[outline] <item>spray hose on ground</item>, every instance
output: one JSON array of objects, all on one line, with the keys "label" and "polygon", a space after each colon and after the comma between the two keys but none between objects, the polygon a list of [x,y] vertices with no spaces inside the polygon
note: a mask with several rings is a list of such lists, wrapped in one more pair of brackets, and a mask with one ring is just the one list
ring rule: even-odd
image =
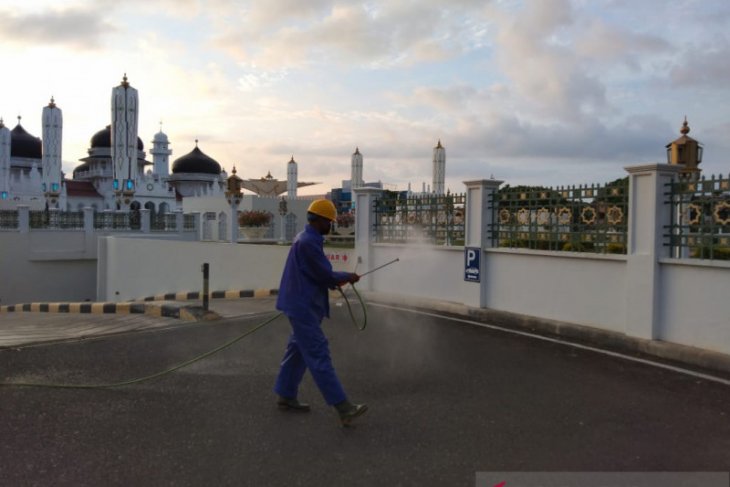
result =
[{"label": "spray hose on ground", "polygon": [[[122,387],[149,381],[166,375],[205,359],[222,351],[230,347],[244,338],[249,336],[279,318],[284,313],[278,312],[259,324],[225,343],[211,350],[183,362],[161,371],[145,376],[116,382],[101,384],[66,384],[44,383],[9,382],[0,382],[0,387],[34,387],[68,389],[98,389]],[[358,324],[353,312],[352,307],[347,297],[340,287],[339,289],[344,299],[347,306],[350,317],[355,325],[360,331],[364,330],[367,324],[367,313],[366,306],[361,296],[353,284],[352,288],[363,310],[364,318],[362,325]]]},{"label": "spray hose on ground", "polygon": [[[31,387],[73,389],[98,389],[122,387],[145,382],[164,376],[214,355],[228,348],[243,339],[251,335],[280,317],[284,313],[278,312],[252,328],[223,344],[211,350],[178,364],[161,371],[145,376],[116,382],[101,384],[67,384],[12,382],[0,382],[0,387]],[[346,304],[350,318],[355,326],[362,332],[367,326],[367,309],[364,301],[355,286],[350,284],[363,310],[363,323],[359,324],[352,309],[352,305],[341,287],[338,288]],[[400,260],[397,258],[387,263],[363,273],[361,277],[376,271]]]}]

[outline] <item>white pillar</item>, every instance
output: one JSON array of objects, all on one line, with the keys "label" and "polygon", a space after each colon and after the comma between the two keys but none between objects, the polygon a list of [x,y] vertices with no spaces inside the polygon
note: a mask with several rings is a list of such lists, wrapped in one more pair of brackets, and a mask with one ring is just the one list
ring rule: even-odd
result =
[{"label": "white pillar", "polygon": [[351,159],[351,190],[355,188],[361,187],[364,183],[363,178],[363,157],[358,148],[356,148],[356,151],[352,154]]},{"label": "white pillar", "polygon": [[287,198],[290,200],[297,198],[298,176],[298,169],[297,164],[294,160],[292,155],[292,159],[288,162],[287,169]]},{"label": "white pillar", "polygon": [[62,165],[62,129],[63,125],[62,116],[62,112],[55,104],[53,97],[48,106],[43,108],[42,117],[43,124],[42,131],[42,181],[49,206],[54,207],[59,207],[59,197],[61,193]]},{"label": "white pillar", "polygon": [[[121,84],[112,90],[111,153],[114,179],[118,180],[119,190],[133,193],[136,188],[129,188],[128,184],[136,185],[138,177],[137,150],[138,126],[138,91],[130,86],[125,75]],[[128,209],[129,205],[124,200],[132,198],[123,198],[122,203],[122,209]]]},{"label": "white pillar", "polygon": [[230,242],[235,244],[238,243],[239,235],[238,210],[239,204],[234,197],[230,205],[231,210],[230,217],[230,236],[231,234]]},{"label": "white pillar", "polygon": [[488,274],[488,265],[487,260],[488,254],[484,253],[484,249],[492,247],[492,240],[488,234],[493,221],[492,198],[499,188],[503,181],[491,179],[492,180],[481,180],[465,181],[466,190],[465,247],[477,248],[480,252],[480,283],[473,283],[475,290],[474,295],[464,297],[465,304],[482,307],[487,307]]},{"label": "white pillar", "polygon": [[[382,193],[381,189],[360,187],[353,189],[353,193],[356,205],[355,234],[355,253],[358,259],[359,269],[364,270],[374,268],[374,263],[372,257],[372,246],[374,242],[374,237],[373,233],[375,221],[374,202]],[[364,290],[373,291],[372,275],[364,277],[360,283],[359,287]]]},{"label": "white pillar", "polygon": [[4,124],[0,117],[0,193],[5,193],[5,198],[9,197],[10,187],[10,171],[11,137],[10,131]]},{"label": "white pillar", "polygon": [[176,229],[178,234],[182,235],[184,231],[184,219],[183,210],[181,209],[176,209],[175,212]]},{"label": "white pillar", "polygon": [[88,236],[94,234],[94,208],[90,207],[84,207],[82,211],[83,211],[84,225],[85,234]]},{"label": "white pillar", "polygon": [[445,193],[445,164],[446,160],[445,149],[442,145],[440,139],[437,145],[433,150],[433,176],[432,180],[433,184],[432,189],[435,194],[439,195]]},{"label": "white pillar", "polygon": [[151,229],[151,210],[146,208],[142,208],[138,211],[140,211],[140,228],[142,233],[150,233]]},{"label": "white pillar", "polygon": [[23,205],[18,205],[17,209],[18,213],[18,227],[19,233],[28,233],[30,229],[30,225],[29,206]]},{"label": "white pillar", "polygon": [[647,164],[624,167],[629,174],[628,239],[627,250],[626,294],[627,298],[626,335],[647,339],[660,338],[660,271],[658,259],[669,256],[669,247],[664,246],[665,225],[670,224],[671,207],[666,202],[667,183],[680,172],[681,167],[664,164]]}]

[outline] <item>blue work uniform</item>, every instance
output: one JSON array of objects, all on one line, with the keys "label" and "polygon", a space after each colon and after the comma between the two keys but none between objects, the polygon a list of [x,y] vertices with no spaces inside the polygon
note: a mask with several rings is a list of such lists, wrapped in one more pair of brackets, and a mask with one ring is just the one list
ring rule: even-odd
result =
[{"label": "blue work uniform", "polygon": [[324,317],[329,317],[329,301],[328,290],[349,278],[350,274],[345,272],[335,272],[323,251],[324,237],[310,225],[306,225],[305,229],[297,235],[290,249],[281,280],[276,306],[281,311],[289,318],[293,331],[289,339],[274,390],[280,396],[288,398],[296,398],[299,385],[307,367],[328,405],[334,405],[347,399],[346,395],[332,365],[327,339],[321,328],[321,322]]}]

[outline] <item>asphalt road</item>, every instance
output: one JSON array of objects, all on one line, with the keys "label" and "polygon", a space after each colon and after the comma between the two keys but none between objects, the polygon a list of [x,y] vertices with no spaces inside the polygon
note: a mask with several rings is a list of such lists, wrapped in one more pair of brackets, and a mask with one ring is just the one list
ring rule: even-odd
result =
[{"label": "asphalt road", "polygon": [[[4,485],[105,485],[398,486],[474,486],[476,471],[730,471],[730,386],[595,353],[415,313],[371,307],[369,329],[358,333],[341,308],[333,308],[333,319],[325,322],[337,371],[352,400],[367,402],[371,408],[354,429],[340,429],[333,410],[327,407],[307,374],[299,397],[314,406],[310,414],[283,413],[276,409],[271,390],[288,332],[288,324],[281,319],[218,355],[156,381],[113,390],[70,390],[0,387],[0,482]],[[1,379],[96,383],[146,375],[214,347],[253,326],[260,318],[239,319],[81,341],[0,351]]]}]

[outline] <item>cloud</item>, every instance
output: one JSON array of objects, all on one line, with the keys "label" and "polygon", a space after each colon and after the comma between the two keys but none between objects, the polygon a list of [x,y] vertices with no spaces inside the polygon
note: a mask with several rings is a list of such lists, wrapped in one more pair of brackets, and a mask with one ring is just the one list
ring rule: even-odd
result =
[{"label": "cloud", "polygon": [[671,82],[677,87],[705,87],[726,89],[730,78],[730,42],[725,40],[711,45],[698,45],[688,47],[677,60],[670,73]]},{"label": "cloud", "polygon": [[84,49],[92,49],[100,47],[104,37],[115,30],[105,18],[101,11],[91,8],[69,8],[67,9],[48,10],[41,13],[28,13],[24,14],[14,13],[7,10],[0,11],[0,35],[4,41],[19,44],[55,45],[59,44]]},{"label": "cloud", "polygon": [[240,61],[252,62],[265,68],[302,67],[320,63],[335,63],[345,65],[362,65],[378,68],[397,66],[410,66],[418,63],[438,61],[482,43],[484,28],[470,25],[475,2],[464,1],[445,7],[436,1],[372,2],[365,4],[319,0],[312,2],[297,2],[293,0],[276,0],[269,2],[253,2],[237,9],[234,21],[230,10],[226,18],[217,18],[221,33],[211,43],[216,47],[222,49]]}]

